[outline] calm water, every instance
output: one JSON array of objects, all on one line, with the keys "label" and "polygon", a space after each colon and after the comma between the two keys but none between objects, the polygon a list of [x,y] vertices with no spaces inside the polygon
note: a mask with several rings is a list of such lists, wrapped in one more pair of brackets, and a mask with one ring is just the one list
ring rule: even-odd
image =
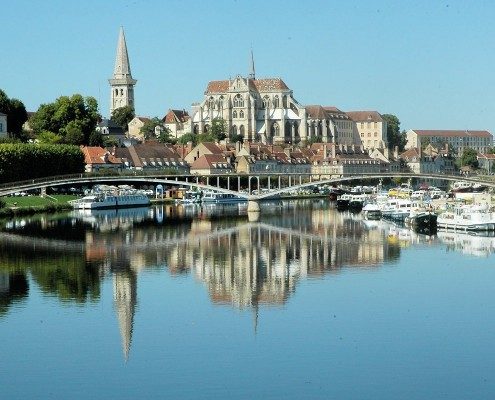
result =
[{"label": "calm water", "polygon": [[148,209],[113,211],[30,218],[2,224],[0,235],[0,394],[4,399],[134,399],[143,398],[204,399],[490,399],[495,397],[495,238],[448,234],[427,237],[381,222],[364,222],[359,215],[336,212],[329,203],[320,200],[265,204],[259,217],[247,215],[244,204],[225,207],[166,206]]}]

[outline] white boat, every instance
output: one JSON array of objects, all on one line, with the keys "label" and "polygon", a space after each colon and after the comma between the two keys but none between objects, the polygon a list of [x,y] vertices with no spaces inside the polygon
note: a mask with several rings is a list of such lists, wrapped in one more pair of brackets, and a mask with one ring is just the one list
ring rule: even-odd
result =
[{"label": "white boat", "polygon": [[365,219],[372,220],[377,220],[381,218],[382,214],[381,210],[378,204],[371,202],[369,202],[362,207],[362,212]]},{"label": "white boat", "polygon": [[495,217],[494,213],[490,211],[488,205],[484,204],[485,205],[477,204],[479,205],[463,206],[457,206],[452,210],[446,211],[438,215],[437,222],[438,228],[449,229],[463,231],[495,231]]},{"label": "white boat", "polygon": [[96,193],[87,195],[80,199],[72,200],[70,203],[74,209],[96,209],[111,208],[130,207],[147,206],[151,203],[149,199],[145,194],[139,193],[117,193],[119,194],[105,193]]},{"label": "white boat", "polygon": [[178,200],[177,202],[183,204],[193,204],[200,203],[201,201],[201,193],[202,192],[198,191],[189,190],[184,193],[184,197]]},{"label": "white boat", "polygon": [[233,194],[211,191],[205,191],[201,199],[202,203],[229,203],[247,201],[245,198],[240,197]]},{"label": "white boat", "polygon": [[394,220],[403,221],[409,214],[411,210],[412,206],[412,202],[407,199],[389,199],[389,201],[381,207],[382,214],[383,218]]}]

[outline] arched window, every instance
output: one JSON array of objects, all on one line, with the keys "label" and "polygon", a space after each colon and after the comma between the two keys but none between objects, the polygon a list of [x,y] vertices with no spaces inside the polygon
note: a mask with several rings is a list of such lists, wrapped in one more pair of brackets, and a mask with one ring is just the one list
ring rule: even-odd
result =
[{"label": "arched window", "polygon": [[287,99],[287,95],[284,95],[283,98],[282,104],[283,108],[287,108],[288,106]]},{"label": "arched window", "polygon": [[235,109],[233,112],[233,118],[237,118],[237,112]]},{"label": "arched window", "polygon": [[277,94],[274,98],[274,108],[279,108],[280,104],[278,95]]},{"label": "arched window", "polygon": [[273,136],[278,136],[279,134],[279,126],[277,122],[276,122],[272,125],[271,130],[272,137]]},{"label": "arched window", "polygon": [[212,109],[214,108],[215,102],[213,97],[210,97],[208,100],[208,107]]},{"label": "arched window", "polygon": [[239,94],[237,94],[234,98],[234,107],[244,107],[244,101],[241,95]]},{"label": "arched window", "polygon": [[263,108],[267,108],[269,105],[269,97],[267,96],[266,95],[263,99]]},{"label": "arched window", "polygon": [[124,93],[124,90],[122,89],[121,88],[120,93],[123,97]]},{"label": "arched window", "polygon": [[115,94],[117,97],[119,92],[118,89],[115,89]]},{"label": "arched window", "polygon": [[200,133],[199,132],[199,128],[197,124],[195,124],[193,129],[193,133],[196,134]]},{"label": "arched window", "polygon": [[219,109],[223,109],[223,103],[224,97],[222,96],[220,96],[220,98],[218,102],[218,105]]},{"label": "arched window", "polygon": [[207,124],[205,124],[203,129],[203,133],[207,133],[209,130],[209,125]]},{"label": "arched window", "polygon": [[244,130],[244,125],[241,125],[239,129],[239,132],[240,136],[244,137],[245,129]]},{"label": "arched window", "polygon": [[239,113],[239,118],[244,118],[244,112],[242,109]]},{"label": "arched window", "polygon": [[233,135],[237,135],[237,126],[235,125],[233,125],[231,129],[232,136]]}]

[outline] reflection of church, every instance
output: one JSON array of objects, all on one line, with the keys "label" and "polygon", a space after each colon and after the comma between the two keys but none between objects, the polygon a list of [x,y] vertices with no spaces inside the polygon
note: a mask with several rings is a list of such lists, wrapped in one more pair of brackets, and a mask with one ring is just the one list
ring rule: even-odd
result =
[{"label": "reflection of church", "polygon": [[122,342],[123,353],[126,361],[127,361],[129,354],[132,338],[134,314],[137,301],[137,277],[133,271],[118,271],[113,274],[114,292],[114,304],[119,324],[119,326]]}]

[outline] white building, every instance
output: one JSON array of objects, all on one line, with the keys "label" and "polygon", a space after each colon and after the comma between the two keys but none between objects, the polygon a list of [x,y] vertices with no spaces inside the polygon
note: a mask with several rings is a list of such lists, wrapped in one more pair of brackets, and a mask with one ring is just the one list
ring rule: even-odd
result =
[{"label": "white building", "polygon": [[486,131],[460,130],[411,130],[406,131],[407,142],[404,149],[418,148],[429,143],[436,147],[442,147],[446,145],[455,150],[459,155],[464,148],[471,148],[481,153],[487,153],[489,149],[493,146],[493,136],[490,132]]},{"label": "white building", "polygon": [[387,146],[387,123],[377,111],[347,111],[346,114],[356,123],[356,127],[359,133],[360,139],[363,147],[368,150],[377,149],[385,149]]}]

